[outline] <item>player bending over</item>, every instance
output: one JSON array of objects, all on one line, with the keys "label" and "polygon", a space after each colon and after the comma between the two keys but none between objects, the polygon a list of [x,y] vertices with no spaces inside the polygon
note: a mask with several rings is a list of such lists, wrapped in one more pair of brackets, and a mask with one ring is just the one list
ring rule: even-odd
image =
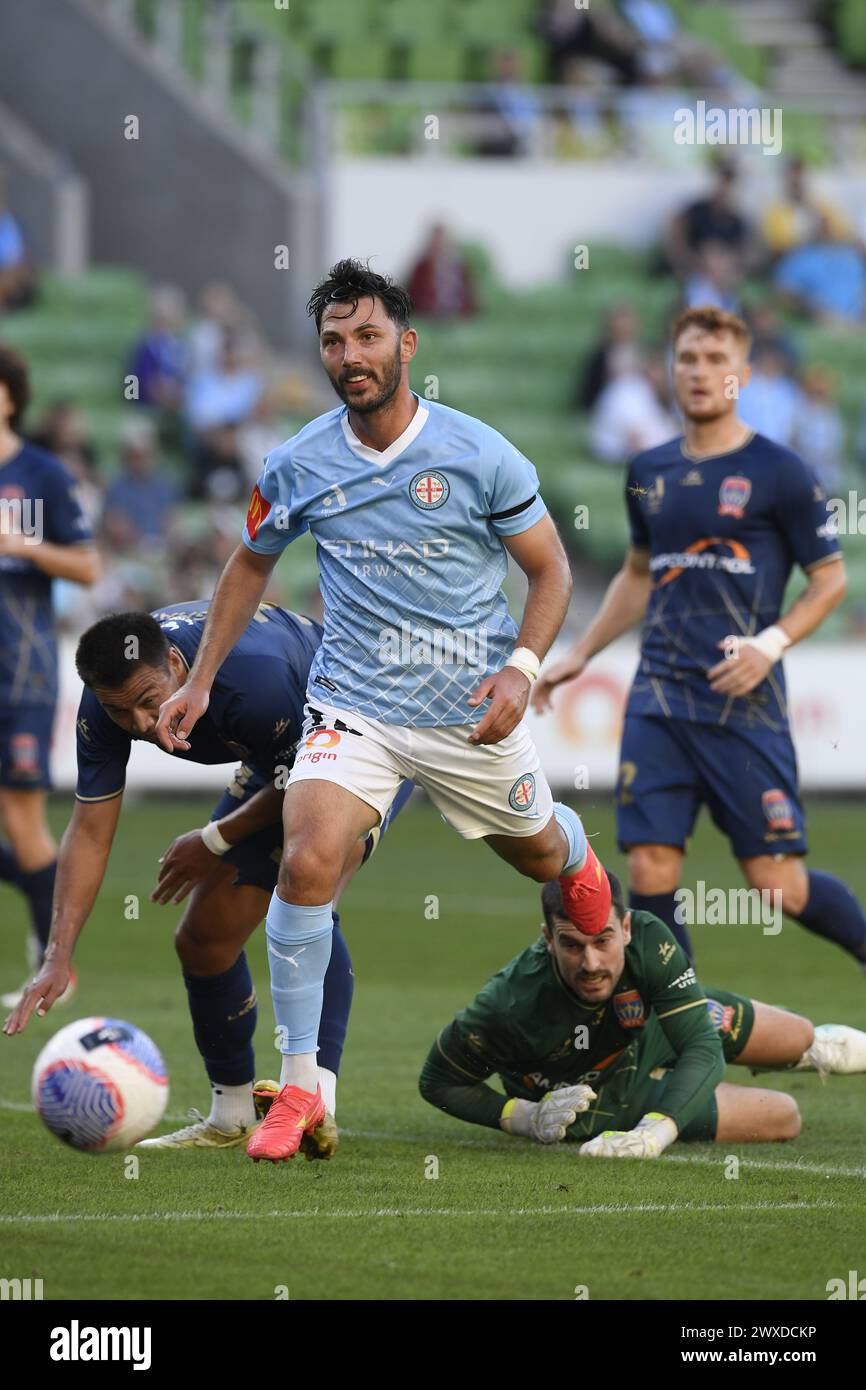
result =
[{"label": "player bending over", "polygon": [[[32,954],[39,962],[48,940],[58,851],[45,816],[46,793],[50,788],[49,754],[58,692],[57,655],[52,596],[54,578],[90,586],[98,578],[99,562],[73,479],[59,459],[23,440],[19,431],[31,395],[26,362],[11,349],[0,347],[0,822],[5,838],[0,838],[0,879],[19,891],[27,901],[32,928]],[[18,995],[0,996],[1,1004],[11,1007]],[[67,999],[75,986],[71,977]]]},{"label": "player bending over", "polygon": [[[283,775],[291,763],[300,731],[306,678],[321,636],[321,627],[305,618],[262,603],[218,671],[207,716],[200,720],[179,760],[210,764],[245,760],[216,804],[209,825],[177,838],[163,856],[153,902],[188,902],[175,936],[197,1045],[213,1089],[210,1113],[177,1132],[141,1141],[148,1148],[231,1147],[247,1140],[256,1121],[253,1094],[256,995],[243,947],[266,912],[275,883],[282,846]],[[127,765],[133,741],[157,742],[154,732],[159,705],[183,683],[201,639],[208,603],[173,603],[156,613],[122,613],[101,619],[82,636],[75,657],[85,687],[77,717],[78,801],[61,845],[53,923],[45,963],[5,1025],[7,1035],[21,1031],[38,1003],[43,1014],[66,988],[74,947],[99,894],[120,813]],[[334,912],[333,948],[325,979],[317,1065],[326,1113],[304,1142],[307,1156],[330,1157],[336,1149],[335,1102],[336,1080],[348,1022],[353,983],[350,955]],[[349,847],[340,874],[338,892],[372,850],[374,837]],[[386,815],[387,821],[412,789],[407,783]]]},{"label": "player bending over", "polygon": [[[648,912],[625,910],[619,881],[611,874],[611,913],[601,932],[580,931],[564,913],[557,883],[548,883],[542,892],[543,936],[495,975],[441,1033],[425,1061],[420,1080],[420,1092],[429,1103],[459,1118],[546,1143],[567,1139],[581,1142],[581,1155],[655,1157],[676,1140],[716,1140],[727,1143],[792,1139],[802,1125],[796,1101],[786,1093],[722,1082],[726,1062],[762,1069],[818,1070],[824,1074],[866,1072],[866,1033],[840,1025],[813,1026],[807,1019],[734,993],[702,989],[683,949],[661,921]],[[506,1097],[484,1083],[498,1072]]]},{"label": "player bending over", "polygon": [[[806,867],[807,842],[781,657],[786,648],[808,637],[843,599],[846,581],[839,545],[831,526],[827,498],[806,464],[795,453],[752,431],[736,414],[737,394],[749,381],[749,332],[742,319],[711,307],[685,310],[673,325],[673,384],[685,422],[684,436],[634,457],[625,487],[632,545],[595,618],[572,652],[542,675],[533,693],[533,708],[544,710],[555,687],[581,674],[593,656],[642,620],[640,661],[626,705],[616,806],[618,841],[628,852],[630,905],[656,913],[690,952],[688,933],[678,920],[676,896],[687,842],[702,803],[727,838],[750,888],[779,892],[785,914],[866,962],[866,914],[850,889],[834,875]],[[782,599],[794,563],[808,575],[805,589],[782,615]]]},{"label": "player bending over", "polygon": [[[249,619],[285,546],[308,529],[316,539],[324,608],[324,637],[310,673],[303,749],[294,763],[284,803],[285,841],[279,880],[266,918],[274,1009],[284,1037],[280,1092],[247,1148],[251,1158],[291,1158],[303,1133],[321,1113],[315,1054],[323,977],[329,959],[333,896],[348,851],[381,820],[404,777],[421,784],[446,820],[465,839],[481,839],[520,872],[543,883],[560,875],[565,911],[575,922],[604,924],[609,911],[609,886],[574,810],[554,802],[522,715],[540,662],[559,630],[572,588],[569,567],[557,531],[541,499],[534,467],[489,425],[410,391],[408,372],[418,339],[410,325],[411,301],[403,288],[347,259],[315,289],[308,309],[316,322],[322,364],[343,405],[315,419],[269,456],[251,499],[243,540],[220,577],[196,660],[182,689],[162,706],[157,730],[167,748],[180,747],[206,709],[214,674]],[[528,577],[528,594],[519,633],[501,588],[510,555]]]}]

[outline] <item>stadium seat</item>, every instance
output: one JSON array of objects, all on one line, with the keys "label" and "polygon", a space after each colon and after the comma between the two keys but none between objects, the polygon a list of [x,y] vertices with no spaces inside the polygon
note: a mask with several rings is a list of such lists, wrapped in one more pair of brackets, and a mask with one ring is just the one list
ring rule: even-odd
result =
[{"label": "stadium seat", "polygon": [[425,43],[415,43],[408,52],[406,76],[408,80],[417,81],[458,82],[464,79],[467,69],[467,56],[465,50],[461,44],[436,42],[432,41]]}]

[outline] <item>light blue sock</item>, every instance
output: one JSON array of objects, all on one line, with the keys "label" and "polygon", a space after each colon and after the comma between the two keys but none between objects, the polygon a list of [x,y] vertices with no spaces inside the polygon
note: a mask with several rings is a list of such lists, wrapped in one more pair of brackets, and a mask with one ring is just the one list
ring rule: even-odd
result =
[{"label": "light blue sock", "polygon": [[582,823],[576,812],[563,803],[554,803],[554,816],[566,836],[568,843],[568,854],[566,863],[560,873],[566,875],[579,872],[585,862],[587,854],[587,842]]},{"label": "light blue sock", "polygon": [[266,932],[274,1014],[279,1031],[278,1044],[281,1054],[316,1053],[323,997],[323,982],[330,958],[332,941],[332,902],[314,906],[300,906],[284,902],[274,891],[266,918]]}]

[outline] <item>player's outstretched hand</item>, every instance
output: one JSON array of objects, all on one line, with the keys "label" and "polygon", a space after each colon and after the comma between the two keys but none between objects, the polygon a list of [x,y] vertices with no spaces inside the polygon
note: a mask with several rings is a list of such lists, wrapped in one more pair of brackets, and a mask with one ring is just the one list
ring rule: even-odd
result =
[{"label": "player's outstretched hand", "polygon": [[583,674],[587,664],[586,659],[577,655],[571,655],[556,662],[540,675],[532,690],[531,703],[533,710],[540,714],[551,708],[551,698],[553,690],[558,686],[574,679]]},{"label": "player's outstretched hand", "polygon": [[529,679],[515,667],[504,666],[499,672],[484,678],[467,701],[473,709],[485,700],[490,700],[490,708],[467,739],[472,745],[496,744],[509,735],[520,721],[526,709],[530,687]]},{"label": "player's outstretched hand", "polygon": [[656,1158],[678,1137],[677,1125],[668,1117],[654,1112],[643,1116],[635,1128],[628,1131],[605,1131],[580,1146],[580,1156],[612,1157]]},{"label": "player's outstretched hand", "polygon": [[194,830],[183,835],[174,840],[159,861],[160,867],[156,886],[151,895],[151,901],[162,904],[179,903],[184,900],[195,885],[203,880],[220,861],[203,842],[200,831]]},{"label": "player's outstretched hand", "polygon": [[209,702],[209,690],[187,683],[181,687],[166,701],[161,705],[154,733],[160,745],[169,753],[179,750],[189,751],[188,737],[199,718],[206,712]]},{"label": "player's outstretched hand", "polygon": [[69,982],[71,971],[69,963],[56,960],[45,960],[34,978],[25,988],[19,1002],[5,1021],[3,1031],[7,1036],[22,1032],[35,1009],[39,1016],[44,1016],[65,991]]},{"label": "player's outstretched hand", "polygon": [[766,678],[773,664],[765,654],[746,639],[730,636],[716,644],[726,652],[724,658],[707,672],[707,678],[713,691],[730,697],[740,697],[749,693]]}]

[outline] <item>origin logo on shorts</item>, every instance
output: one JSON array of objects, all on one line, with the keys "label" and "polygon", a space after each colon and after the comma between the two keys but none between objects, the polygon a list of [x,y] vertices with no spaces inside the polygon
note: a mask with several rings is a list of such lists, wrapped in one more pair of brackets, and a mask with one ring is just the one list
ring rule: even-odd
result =
[{"label": "origin logo on shorts", "polygon": [[615,995],[613,1000],[614,1008],[619,1024],[625,1028],[631,1028],[642,1027],[646,1021],[643,1000],[637,990],[628,990]]},{"label": "origin logo on shorts", "polygon": [[320,728],[311,733],[304,741],[305,747],[312,748],[325,748],[329,749],[335,747],[341,740],[341,735],[335,730],[327,728]]},{"label": "origin logo on shorts", "polygon": [[531,810],[534,804],[536,795],[536,782],[533,774],[526,774],[515,782],[509,793],[508,800],[512,809],[519,812],[527,812]]},{"label": "origin logo on shorts", "polygon": [[412,478],[409,484],[409,495],[414,504],[424,510],[431,510],[439,508],[447,501],[450,494],[450,485],[447,479],[442,473],[425,471],[417,474]]},{"label": "origin logo on shorts", "polygon": [[793,808],[790,801],[781,789],[770,789],[762,794],[762,806],[764,815],[769,827],[773,830],[794,830]]}]

